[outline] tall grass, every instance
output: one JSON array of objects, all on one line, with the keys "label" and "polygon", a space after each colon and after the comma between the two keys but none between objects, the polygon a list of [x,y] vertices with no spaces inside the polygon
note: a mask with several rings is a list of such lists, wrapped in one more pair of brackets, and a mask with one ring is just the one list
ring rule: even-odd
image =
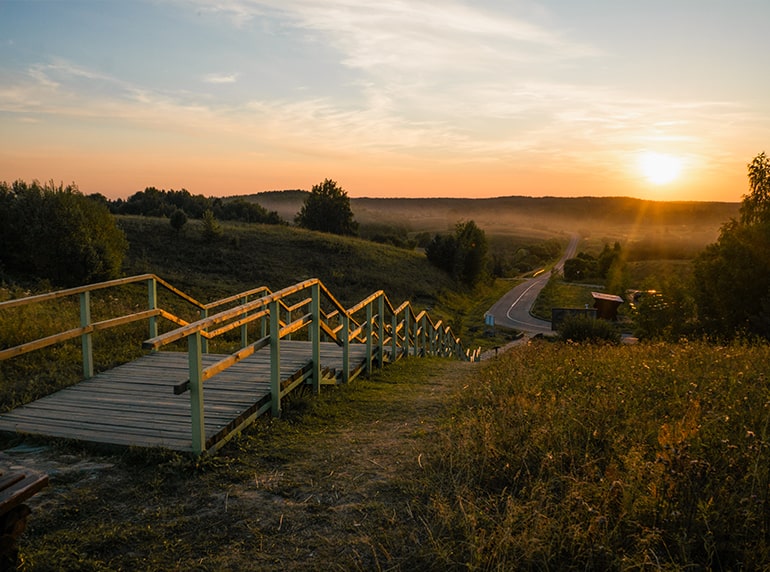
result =
[{"label": "tall grass", "polygon": [[742,345],[715,347],[700,343],[677,345],[600,346],[539,343],[502,356],[485,366],[476,382],[464,388],[442,430],[429,468],[419,486],[424,492],[425,519],[432,541],[431,566],[444,569],[492,570],[685,569],[752,570],[770,567],[770,395],[768,391],[770,347]]}]

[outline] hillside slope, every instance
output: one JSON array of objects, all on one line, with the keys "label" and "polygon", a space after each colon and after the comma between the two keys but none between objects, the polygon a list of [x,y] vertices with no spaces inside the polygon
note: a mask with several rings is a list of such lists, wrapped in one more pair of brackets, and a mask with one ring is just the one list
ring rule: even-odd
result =
[{"label": "hillside slope", "polygon": [[204,240],[199,221],[192,221],[178,234],[170,226],[168,220],[142,217],[118,217],[118,223],[129,239],[130,249],[124,267],[125,274],[156,273],[176,286],[205,300],[264,285],[276,290],[309,278],[319,278],[344,303],[353,303],[382,288],[395,304],[407,299],[431,302],[443,291],[453,287],[452,279],[429,263],[423,254],[353,238],[336,236],[289,227],[269,225],[225,224],[221,238]]}]

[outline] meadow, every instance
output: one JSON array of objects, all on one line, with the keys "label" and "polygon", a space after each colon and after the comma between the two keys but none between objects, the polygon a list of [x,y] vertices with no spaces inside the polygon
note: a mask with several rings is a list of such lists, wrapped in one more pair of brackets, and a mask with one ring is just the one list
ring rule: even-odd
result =
[{"label": "meadow", "polygon": [[[477,365],[435,358],[403,360],[353,384],[324,391],[318,399],[301,393],[291,397],[282,419],[262,418],[212,458],[194,459],[164,451],[112,449],[58,441],[2,435],[2,449],[16,461],[50,471],[51,487],[33,499],[34,514],[21,544],[25,570],[642,570],[749,570],[770,568],[770,350],[766,344],[652,343],[622,346],[535,340]],[[415,252],[357,239],[330,237],[284,227],[224,225],[222,238],[206,244],[194,223],[177,234],[164,219],[121,218],[131,244],[126,273],[154,272],[205,301],[263,283],[276,289],[311,275],[319,276],[348,303],[379,288],[416,301],[455,324],[471,341],[499,346],[512,333],[486,338],[482,314],[513,282],[501,279],[472,291],[460,289]],[[33,383],[27,377],[41,365],[30,362],[1,370],[4,407],[52,390],[50,384],[78,376],[78,348],[65,345],[43,356],[48,372]],[[673,239],[662,252],[659,241],[641,239],[630,272],[634,281],[651,282],[660,274],[687,267],[689,252],[719,228],[705,224],[687,248]],[[34,314],[0,319],[2,343],[65,326],[76,317],[76,308],[52,304]],[[543,226],[535,233],[509,227],[507,236],[521,236],[521,243],[507,246],[513,254],[564,235]],[[632,237],[622,226],[594,227],[581,247],[599,249],[608,239]],[[108,351],[143,333],[124,331],[104,343],[99,368],[129,358]],[[95,300],[95,313],[108,316],[119,302],[108,298]],[[665,228],[649,228],[646,235],[666,235]],[[17,296],[24,292],[13,286],[2,295]],[[575,293],[556,293],[558,302]]]}]

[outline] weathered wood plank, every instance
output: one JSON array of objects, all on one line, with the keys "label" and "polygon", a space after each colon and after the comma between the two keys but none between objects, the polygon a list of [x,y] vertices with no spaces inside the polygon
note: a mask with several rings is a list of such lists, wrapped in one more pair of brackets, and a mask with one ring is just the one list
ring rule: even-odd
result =
[{"label": "weathered wood plank", "polygon": [[[0,414],[0,430],[126,446],[158,447],[187,452],[191,450],[191,433],[190,404],[188,395],[173,395],[172,386],[189,378],[187,352],[155,352],[149,353],[135,361],[98,374],[92,378],[4,414]],[[207,380],[204,387],[204,424],[207,447],[224,442],[232,432],[240,429],[258,415],[270,410],[270,364],[269,347],[253,354]],[[302,383],[307,376],[312,349],[308,342],[281,340],[281,384],[284,391]],[[321,343],[321,361],[326,383],[336,382],[336,372],[342,370],[342,348],[331,342]],[[360,372],[366,353],[365,345],[352,345],[350,349],[351,371]],[[208,367],[228,357],[220,354],[203,354],[203,367]]]}]

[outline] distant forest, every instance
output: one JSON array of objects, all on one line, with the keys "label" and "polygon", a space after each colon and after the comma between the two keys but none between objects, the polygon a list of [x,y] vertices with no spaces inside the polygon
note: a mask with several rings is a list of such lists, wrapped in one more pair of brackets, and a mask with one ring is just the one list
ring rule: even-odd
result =
[{"label": "distant forest", "polygon": [[90,197],[104,201],[113,214],[146,216],[153,217],[171,217],[177,211],[182,211],[188,218],[201,219],[206,211],[210,211],[218,220],[271,224],[282,224],[286,223],[276,211],[269,211],[257,203],[239,198],[206,197],[202,195],[194,195],[185,189],[177,190],[160,190],[154,187],[149,187],[132,195],[125,200],[119,199],[112,201],[100,195]]}]

